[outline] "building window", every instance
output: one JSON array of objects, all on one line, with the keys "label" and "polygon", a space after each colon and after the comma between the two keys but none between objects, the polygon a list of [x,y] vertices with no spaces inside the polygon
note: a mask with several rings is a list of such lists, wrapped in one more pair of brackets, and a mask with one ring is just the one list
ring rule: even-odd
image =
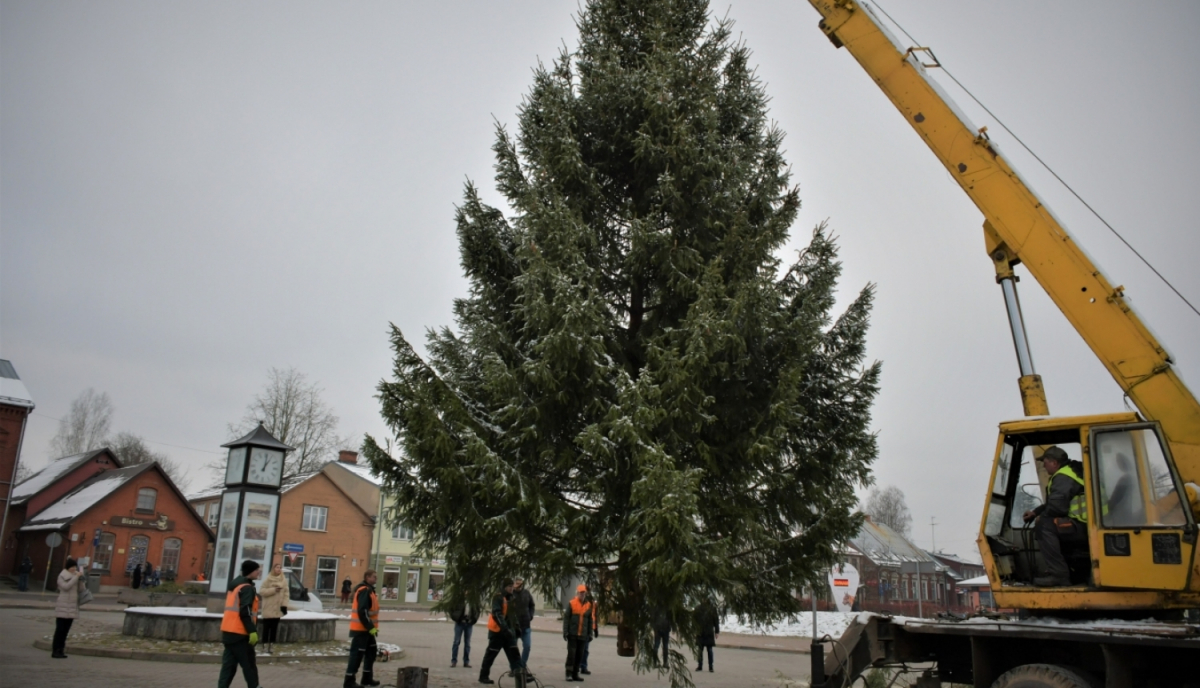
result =
[{"label": "building window", "polygon": [[301,554],[296,554],[294,560],[291,553],[286,553],[283,555],[282,566],[284,570],[292,572],[303,586],[305,561],[305,555]]},{"label": "building window", "polygon": [[327,516],[328,508],[326,507],[305,505],[303,511],[302,530],[326,531]]},{"label": "building window", "polygon": [[115,534],[106,532],[101,534],[99,545],[97,546],[92,566],[93,570],[102,571],[106,572],[110,570],[113,556],[115,541]]},{"label": "building window", "polygon": [[334,594],[337,581],[337,573],[339,560],[335,557],[318,557],[317,567],[316,590],[318,594],[325,594],[330,595]]},{"label": "building window", "polygon": [[398,523],[392,527],[392,539],[397,540],[412,540],[413,534],[411,527],[402,523]]},{"label": "building window", "polygon": [[215,531],[219,523],[219,502],[211,502],[209,506],[207,518],[207,526]]},{"label": "building window", "polygon": [[156,504],[157,492],[154,488],[142,488],[138,490],[137,511],[142,512],[154,512]]},{"label": "building window", "polygon": [[173,580],[178,572],[182,542],[179,538],[169,538],[164,541],[163,546],[160,568],[163,577],[169,580]]},{"label": "building window", "polygon": [[126,561],[126,574],[132,574],[136,566],[145,563],[149,544],[149,539],[147,536],[137,535],[132,537],[130,541],[129,552]]},{"label": "building window", "polygon": [[196,510],[198,514],[203,518],[205,514],[205,510],[206,504],[201,503],[195,505]]}]

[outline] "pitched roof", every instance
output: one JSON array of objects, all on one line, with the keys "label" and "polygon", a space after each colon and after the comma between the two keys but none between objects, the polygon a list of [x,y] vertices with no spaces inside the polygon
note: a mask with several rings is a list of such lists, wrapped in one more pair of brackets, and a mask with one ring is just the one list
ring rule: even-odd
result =
[{"label": "pitched roof", "polygon": [[113,493],[131,479],[156,466],[152,461],[130,467],[104,471],[85,482],[69,493],[36,514],[21,527],[20,531],[58,530]]},{"label": "pitched roof", "polygon": [[381,477],[374,473],[373,469],[367,465],[353,464],[339,461],[335,461],[325,465],[339,467],[378,487],[382,485],[383,481]]},{"label": "pitched roof", "polygon": [[0,403],[8,404],[33,409],[35,405],[28,390],[17,374],[12,364],[9,360],[0,359]]},{"label": "pitched roof", "polygon": [[937,563],[928,553],[916,546],[902,535],[886,525],[865,519],[859,532],[850,541],[860,552],[877,564],[897,566],[919,562],[934,562],[937,569],[946,569],[944,564]]},{"label": "pitched roof", "polygon": [[75,468],[94,458],[101,453],[108,451],[107,447],[82,453],[59,458],[52,461],[44,468],[15,486],[12,493],[13,504],[20,504],[26,501],[52,484]]}]

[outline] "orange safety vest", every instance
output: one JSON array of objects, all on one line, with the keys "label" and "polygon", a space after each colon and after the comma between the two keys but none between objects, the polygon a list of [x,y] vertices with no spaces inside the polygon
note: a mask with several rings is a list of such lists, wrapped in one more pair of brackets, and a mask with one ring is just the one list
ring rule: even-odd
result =
[{"label": "orange safety vest", "polygon": [[[367,632],[368,630],[365,625],[361,623],[359,616],[358,597],[358,592],[367,585],[360,584],[355,590],[353,594],[354,598],[352,606],[352,614],[350,622],[350,631]],[[380,606],[377,595],[373,590],[370,592],[371,602],[370,608],[367,611],[367,615],[374,626],[378,627],[378,622]]]},{"label": "orange safety vest", "polygon": [[[243,635],[248,635],[239,613],[239,590],[249,584],[243,583],[228,592],[220,631]],[[252,620],[257,620],[259,608],[259,600],[257,595],[253,602],[251,613]]]},{"label": "orange safety vest", "polygon": [[[589,616],[593,616],[593,606],[591,602],[580,602],[577,597],[571,599],[570,603],[572,614],[579,616],[579,623],[576,635],[580,636],[584,636],[585,623]],[[593,622],[585,626],[590,629],[594,622],[593,618]]]},{"label": "orange safety vest", "polygon": [[[499,633],[502,629],[494,617],[494,613],[489,613],[487,626],[489,631]],[[506,597],[502,601],[502,609],[501,613],[502,617],[507,617],[507,608],[508,606]]]}]

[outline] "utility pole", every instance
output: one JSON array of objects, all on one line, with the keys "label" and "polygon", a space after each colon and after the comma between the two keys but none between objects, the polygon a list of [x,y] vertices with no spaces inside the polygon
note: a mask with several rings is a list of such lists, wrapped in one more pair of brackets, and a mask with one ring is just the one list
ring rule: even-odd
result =
[{"label": "utility pole", "polygon": [[[937,562],[936,557],[932,554],[937,552],[936,545],[936,533],[935,535],[936,522],[935,517],[931,516],[930,520],[931,532],[931,558],[933,558],[933,570],[935,577],[937,572]],[[937,589],[937,583],[931,579],[932,594],[931,599],[936,602],[938,600]]]},{"label": "utility pole", "polygon": [[931,552],[936,552],[936,537],[935,532],[936,522],[935,517],[931,516],[930,520],[931,532],[931,537],[932,545]]}]

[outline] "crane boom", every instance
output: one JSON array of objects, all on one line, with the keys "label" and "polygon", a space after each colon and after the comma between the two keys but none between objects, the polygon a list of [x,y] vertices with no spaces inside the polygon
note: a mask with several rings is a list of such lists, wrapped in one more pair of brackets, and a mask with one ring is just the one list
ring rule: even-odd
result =
[{"label": "crane boom", "polygon": [[930,55],[926,48],[903,48],[865,4],[851,0],[809,0],[822,16],[821,28],[836,46],[846,48],[898,109],[984,215],[989,254],[1024,264],[1144,416],[1160,423],[1184,480],[1200,481],[1200,405],[1172,367],[1172,359],[1124,298],[1123,287],[1113,287],[1044,203],[1023,181],[982,129],[975,128],[927,72],[922,55]]}]

